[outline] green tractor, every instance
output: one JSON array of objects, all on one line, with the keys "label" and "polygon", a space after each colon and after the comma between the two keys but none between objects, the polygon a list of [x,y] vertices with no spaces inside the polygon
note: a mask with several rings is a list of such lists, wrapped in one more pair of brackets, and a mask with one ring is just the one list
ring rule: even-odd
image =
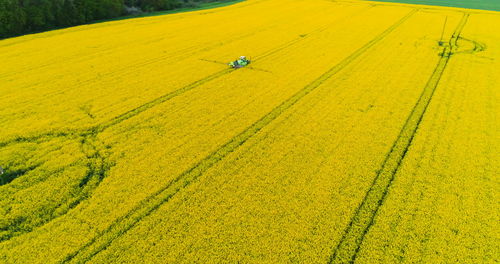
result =
[{"label": "green tractor", "polygon": [[250,64],[250,60],[249,60],[244,56],[239,56],[241,57],[237,60],[229,63],[228,65],[233,68],[236,69],[244,67]]}]

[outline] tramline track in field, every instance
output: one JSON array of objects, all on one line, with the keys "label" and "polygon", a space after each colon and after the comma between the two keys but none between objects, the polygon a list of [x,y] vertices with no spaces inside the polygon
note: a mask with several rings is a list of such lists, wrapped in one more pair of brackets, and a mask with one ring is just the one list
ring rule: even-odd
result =
[{"label": "tramline track in field", "polygon": [[399,135],[385,159],[371,186],[360,205],[355,212],[339,243],[333,252],[330,258],[330,263],[352,263],[355,259],[364,238],[373,223],[373,220],[379,209],[383,204],[389,188],[394,179],[396,173],[410,146],[434,93],[435,90],[451,57],[458,50],[457,42],[470,14],[464,14],[456,29],[448,43],[443,49],[440,55],[441,57],[434,71],[422,92],[420,97],[406,121]]},{"label": "tramline track in field", "polygon": [[[94,145],[98,143],[102,145],[97,138],[99,134],[108,128],[118,124],[172,98],[222,76],[235,71],[232,69],[224,69],[224,70],[197,81],[183,88],[156,99],[145,104],[140,107],[125,113],[99,125],[85,129],[77,129],[60,132],[55,131],[33,137],[20,137],[10,141],[1,143],[0,144],[4,146],[17,143],[36,142],[42,142],[49,141],[55,138],[66,138],[75,140],[81,144],[81,149],[87,159],[82,161],[87,164],[88,170],[81,180],[79,186],[75,191],[75,196],[68,200],[61,200],[60,202],[64,209],[58,209],[58,213],[50,215],[50,221],[55,219],[65,214],[71,209],[75,207],[83,201],[90,197],[93,191],[107,175],[110,168],[113,166],[108,159],[106,152],[102,152]],[[306,36],[300,36],[290,41],[264,52],[262,55],[256,57],[256,61],[260,60],[277,53],[298,43],[308,37]],[[312,36],[327,29],[331,25],[342,21],[346,21],[353,17],[345,16],[329,24],[308,33],[308,36]],[[358,10],[368,11],[371,7],[357,9],[359,15],[364,14]],[[9,239],[15,236],[20,234],[9,235]],[[39,225],[31,228],[33,229],[39,227]],[[42,225],[48,222],[46,220]]]},{"label": "tramline track in field", "polygon": [[[177,61],[188,58],[200,53],[209,51],[228,44],[247,39],[261,32],[267,32],[271,30],[277,30],[278,24],[275,24],[279,21],[274,21],[274,25],[266,25],[258,27],[242,34],[237,34],[234,36],[230,36],[230,38],[221,42],[206,43],[195,46],[189,47],[156,57],[143,60],[137,60],[123,68],[115,69],[109,72],[103,73],[102,75],[84,80],[78,83],[76,87],[81,87],[87,84],[96,82],[105,77],[118,77],[130,75],[137,71],[138,68],[142,68],[146,66],[158,63],[166,60]],[[45,97],[48,97],[66,92],[67,91],[75,89],[75,85],[65,89],[61,89],[44,94]],[[129,43],[123,47],[116,47],[112,50],[127,50]],[[352,15],[358,10],[353,10],[353,13],[345,14],[340,18]],[[44,65],[35,69],[38,71],[47,65]],[[99,56],[100,54],[93,53],[92,57]],[[75,62],[86,61],[81,59],[80,59]],[[50,65],[60,62],[58,61],[50,64]],[[4,75],[0,75],[0,79],[4,77]],[[25,86],[20,88],[25,88],[29,86]],[[103,51],[111,50],[110,48]],[[7,77],[11,75],[7,73]],[[12,74],[18,74],[18,72]]]},{"label": "tramline track in field", "polygon": [[397,28],[412,16],[419,9],[414,9],[373,39],[364,45],[333,67],[275,108],[241,133],[234,137],[220,148],[189,169],[158,191],[144,200],[130,211],[124,216],[119,218],[115,221],[106,229],[88,243],[78,250],[66,257],[62,262],[67,263],[81,263],[89,261],[95,255],[110,245],[112,241],[124,234],[142,219],[150,214],[157,209],[163,204],[169,201],[174,195],[199,177],[205,172],[240,146],[305,96],[318,87],[325,81],[331,78],[348,65],[355,60]]},{"label": "tramline track in field", "polygon": [[[167,59],[174,61],[179,61],[184,59],[188,59],[193,56],[200,53],[209,51],[232,43],[250,38],[258,33],[266,31],[276,30],[277,25],[272,26],[267,26],[263,28],[258,28],[254,31],[236,36],[226,41],[205,46],[201,48],[197,46],[188,48],[180,51],[176,51],[174,56],[171,54],[164,55],[144,61],[141,61],[133,65],[129,65],[122,69],[116,70],[98,77],[84,81],[78,87],[94,82],[105,76],[119,77],[128,75],[140,68],[161,62]],[[303,37],[299,36],[275,48],[272,48],[257,56],[253,59],[259,60],[270,55],[274,54],[303,40]],[[354,9],[351,13],[347,13],[340,17],[336,17],[330,25],[348,20],[360,15],[365,9],[358,10]],[[319,33],[327,29],[327,27],[322,27],[319,29],[306,33],[306,35]],[[62,93],[70,89],[56,91],[50,94],[46,94],[45,96],[50,96]],[[205,78],[212,78],[212,76],[217,75],[222,72],[216,72],[210,75]],[[226,74],[224,74],[217,77],[220,77]],[[188,55],[185,54],[189,51]],[[175,93],[176,91],[170,92]]]},{"label": "tramline track in field", "polygon": [[[29,39],[20,39],[17,41],[10,41],[6,44],[0,44],[0,48],[6,47],[29,41],[36,39],[52,37],[59,34],[72,33],[89,30],[88,25],[82,25],[71,28],[56,30],[42,34],[31,34]],[[90,57],[90,58],[101,55],[106,51],[130,48],[127,46],[135,45],[137,42],[128,42],[130,43],[123,44],[118,47],[111,47],[106,49],[100,50],[101,54],[92,53],[85,56],[80,55],[71,57],[79,58],[76,62],[84,61],[81,57]],[[39,71],[41,69],[61,62],[58,60],[38,66],[34,68],[26,68],[19,72],[14,72],[17,74],[35,70]],[[239,8],[250,6],[267,0],[262,0],[260,1],[253,1],[250,3],[240,3]],[[264,25],[249,34],[253,34],[273,27],[268,25]],[[176,17],[169,17],[169,22],[181,19],[185,19],[186,15],[177,14],[179,15]],[[109,25],[104,22],[102,23],[91,24],[93,29],[102,27],[106,27]],[[128,18],[120,21],[113,21],[113,26],[129,23]],[[215,10],[211,10],[210,14],[228,11],[227,9],[217,9]],[[182,53],[188,51],[193,51],[200,47],[189,47],[184,51],[180,51],[177,53]],[[0,74],[0,78],[8,77],[13,74]],[[241,39],[245,35],[235,36],[234,40]],[[140,43],[147,43],[144,39],[140,39]],[[143,19],[148,17],[143,17],[141,18],[131,18],[134,19]],[[205,51],[209,49],[203,48],[202,51]],[[236,7],[232,8],[236,10]],[[70,29],[70,32],[66,31]],[[23,36],[17,37],[22,38]],[[198,10],[193,11],[197,12]]]},{"label": "tramline track in field", "polygon": [[[259,28],[254,31],[239,35],[229,39],[221,43],[216,43],[204,46],[201,49],[199,46],[195,46],[177,50],[171,54],[170,53],[145,60],[139,60],[133,63],[129,64],[122,68],[116,69],[93,78],[90,78],[79,82],[77,88],[100,80],[104,77],[116,77],[127,76],[141,68],[155,64],[166,60],[167,59],[174,61],[180,61],[201,52],[205,52],[225,45],[240,40],[250,37],[259,32],[262,32],[264,28]],[[75,89],[75,87],[59,90],[44,94],[44,96],[50,97],[51,96],[63,93],[69,90]],[[268,26],[264,30],[273,29],[273,26]],[[112,50],[116,51],[116,49],[110,48],[106,50]],[[99,55],[97,54],[93,54],[91,58]],[[58,61],[51,64],[51,65],[60,62]],[[84,60],[80,60],[76,62],[86,61]],[[5,76],[0,76],[1,79]],[[27,86],[22,87],[23,88],[27,88]],[[18,74],[17,72],[13,74]]]},{"label": "tramline track in field", "polygon": [[[27,142],[53,138],[54,137],[79,137],[83,135],[99,133],[123,121],[139,114],[157,105],[167,101],[186,92],[196,88],[208,82],[219,78],[228,74],[232,73],[235,69],[226,68],[189,84],[177,90],[165,94],[128,111],[118,115],[104,122],[88,128],[54,131],[47,132],[36,135],[28,136],[21,136],[0,143],[0,147],[5,146],[19,142]],[[307,39],[311,36],[322,32],[328,28],[328,24],[327,26],[321,27],[308,33],[305,37],[300,36],[291,40],[286,43],[270,49],[255,57],[255,62],[277,53],[298,43]],[[335,19],[330,25],[337,23],[346,21],[362,14],[371,8],[371,6],[360,10],[354,10],[355,14],[351,15],[347,14],[346,16],[339,19]]]}]

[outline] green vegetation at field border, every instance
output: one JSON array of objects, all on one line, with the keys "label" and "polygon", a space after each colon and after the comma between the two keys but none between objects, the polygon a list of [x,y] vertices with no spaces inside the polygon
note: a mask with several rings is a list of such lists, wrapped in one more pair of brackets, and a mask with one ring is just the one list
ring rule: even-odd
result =
[{"label": "green vegetation at field border", "polygon": [[456,53],[458,47],[457,42],[469,16],[468,12],[464,14],[462,18],[447,45],[445,45],[440,54],[440,59],[426,85],[423,90],[421,95],[405,123],[398,137],[387,155],[370,188],[366,194],[362,202],[356,211],[337,246],[334,250],[330,258],[330,263],[353,263],[356,257],[365,236],[373,224],[374,219],[379,209],[383,204],[387,195],[388,191],[409,148],[415,136],[424,115],[452,55]]},{"label": "green vegetation at field border", "polygon": [[38,34],[42,33],[49,32],[71,28],[97,24],[103,23],[130,19],[139,18],[167,15],[172,14],[183,13],[206,10],[211,9],[219,8],[235,4],[246,1],[247,0],[218,0],[220,1],[198,3],[196,7],[182,7],[169,10],[161,11],[146,12],[134,15],[128,15],[105,19],[91,21],[87,23],[79,24],[71,26],[54,27],[50,29],[30,32],[12,35],[5,37],[0,37],[0,41],[30,35]]},{"label": "green vegetation at field border", "polygon": [[201,3],[197,5],[199,6],[193,7],[185,7],[169,10],[164,11],[160,11],[148,12],[135,15],[130,15],[124,16],[108,19],[95,21],[91,23],[86,24],[86,25],[106,22],[124,20],[128,19],[148,17],[166,15],[173,14],[190,12],[199,11],[217,8],[223,7],[235,4],[246,1],[247,0],[220,0],[220,1]]},{"label": "green vegetation at field border", "polygon": [[414,4],[421,5],[440,6],[449,7],[453,7],[484,10],[496,11],[500,11],[500,0],[364,0],[367,1],[385,2],[396,3]]},{"label": "green vegetation at field border", "polygon": [[62,262],[80,263],[84,263],[91,260],[93,256],[105,249],[117,238],[121,236],[133,227],[141,220],[149,215],[171,199],[174,195],[195,180],[221,160],[234,151],[252,137],[300,100],[361,56],[368,50],[387,36],[412,16],[419,9],[412,9],[409,13],[381,33],[373,39],[358,49],[310,83],[296,93],[246,129],[241,133],[231,139],[220,148],[206,157],[194,166],[186,171],[160,190],[144,200],[126,215],[118,219],[108,228],[102,232],[88,243],[74,253],[67,256]]}]

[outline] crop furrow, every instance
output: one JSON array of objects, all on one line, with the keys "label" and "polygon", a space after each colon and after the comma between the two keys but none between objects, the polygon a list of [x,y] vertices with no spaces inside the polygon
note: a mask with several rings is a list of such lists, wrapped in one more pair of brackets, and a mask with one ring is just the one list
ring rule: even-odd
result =
[{"label": "crop furrow", "polygon": [[158,191],[144,200],[125,215],[119,218],[106,229],[82,247],[62,260],[63,263],[69,262],[80,263],[88,261],[95,255],[107,247],[117,238],[124,234],[142,219],[150,214],[162,205],[167,202],[178,192],[201,176],[205,172],[240,146],[304,97],[323,83],[335,75],[406,21],[418,10],[414,9],[406,15],[366,44],[361,47],[296,93],[246,129],[241,133],[234,137],[217,150],[203,159],[193,167],[180,175],[174,180]]},{"label": "crop furrow", "polygon": [[440,58],[435,68],[412,111],[407,119],[391,149],[387,155],[371,186],[360,205],[355,212],[340,241],[330,257],[330,263],[353,263],[359,250],[365,236],[372,225],[378,210],[383,204],[388,191],[402,162],[410,146],[422,119],[451,57],[457,51],[457,42],[469,16],[465,13],[449,41],[440,54]]}]

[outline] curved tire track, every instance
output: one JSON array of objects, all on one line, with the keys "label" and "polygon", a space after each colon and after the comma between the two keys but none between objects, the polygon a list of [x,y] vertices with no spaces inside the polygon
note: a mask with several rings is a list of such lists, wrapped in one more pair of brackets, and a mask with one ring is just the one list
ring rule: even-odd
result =
[{"label": "curved tire track", "polygon": [[[124,113],[118,115],[104,122],[88,128],[82,129],[73,129],[58,131],[52,131],[31,136],[21,137],[17,137],[0,143],[0,147],[27,142],[44,142],[56,138],[64,138],[80,140],[82,151],[85,154],[88,171],[82,180],[77,191],[77,196],[69,198],[62,202],[60,213],[52,216],[49,220],[44,222],[44,224],[49,222],[65,214],[70,210],[92,195],[93,190],[98,187],[100,183],[105,177],[113,165],[109,161],[107,155],[102,154],[96,146],[98,135],[107,129],[144,112],[173,98],[183,94],[213,80],[220,78],[235,71],[234,69],[226,68],[222,70],[214,73],[174,91],[165,94]],[[255,57],[254,61],[258,61],[291,47],[297,44],[311,36],[327,30],[330,25],[351,19],[362,14],[372,6],[356,11],[354,15],[346,15],[339,18],[333,19],[332,23],[308,32],[306,36],[300,36],[270,49]],[[9,236],[7,240],[18,235]],[[32,227],[34,229],[44,225]]]}]

